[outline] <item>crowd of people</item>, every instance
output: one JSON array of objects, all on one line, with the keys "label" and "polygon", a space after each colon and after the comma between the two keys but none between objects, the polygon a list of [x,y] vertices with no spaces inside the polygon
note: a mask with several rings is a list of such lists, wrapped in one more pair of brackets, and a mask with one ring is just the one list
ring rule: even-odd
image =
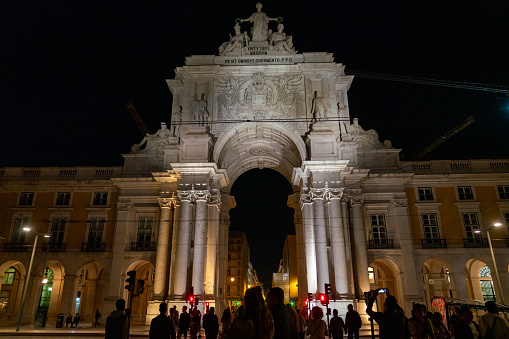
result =
[{"label": "crowd of people", "polygon": [[[235,310],[229,308],[225,309],[220,319],[215,313],[214,307],[208,308],[203,316],[197,308],[191,308],[190,313],[184,305],[180,314],[175,306],[171,309],[167,317],[167,303],[161,303],[159,307],[160,315],[152,319],[149,335],[150,339],[176,338],[197,339],[201,337],[200,332],[203,327],[207,339],[252,339],[323,339],[327,336],[332,339],[343,339],[345,334],[350,339],[358,339],[362,321],[360,316],[350,303],[344,322],[340,316],[338,310],[334,309],[329,325],[323,320],[324,314],[321,307],[316,306],[311,309],[309,316],[307,310],[297,310],[289,304],[284,305],[284,291],[280,288],[271,288],[264,300],[262,289],[258,286],[247,290],[244,297],[244,304]],[[365,312],[379,325],[379,339],[509,339],[509,324],[499,313],[496,303],[491,301],[485,303],[487,313],[479,318],[479,324],[473,321],[473,313],[468,307],[454,308],[454,314],[450,319],[448,326],[444,325],[443,315],[438,312],[432,313],[427,311],[425,305],[415,303],[411,312],[411,319],[407,318],[393,295],[386,294],[382,312],[372,311],[373,304],[378,295],[378,291],[372,291]],[[105,329],[105,339],[117,338],[127,339],[128,325],[124,299],[118,299],[116,306],[117,310],[111,313],[106,322]],[[223,324],[221,332],[219,323]]]}]

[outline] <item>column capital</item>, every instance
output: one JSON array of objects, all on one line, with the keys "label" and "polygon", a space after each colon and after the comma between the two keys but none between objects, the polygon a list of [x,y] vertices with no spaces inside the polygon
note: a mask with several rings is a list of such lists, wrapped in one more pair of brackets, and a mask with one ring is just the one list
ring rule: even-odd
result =
[{"label": "column capital", "polygon": [[308,189],[304,190],[305,189],[301,190],[300,198],[299,200],[300,208],[303,209],[304,205],[304,204],[308,204],[312,203],[312,200],[310,194],[308,194],[309,190]]},{"label": "column capital", "polygon": [[407,199],[405,194],[403,193],[401,194],[396,194],[393,196],[392,203],[394,208],[400,208],[407,207]]},{"label": "column capital", "polygon": [[357,205],[363,205],[365,199],[364,194],[351,194],[347,196],[347,198],[349,202],[352,206]]},{"label": "column capital", "polygon": [[175,198],[176,202],[180,203],[180,202],[185,200],[187,201],[191,201],[191,191],[187,190],[177,190],[176,193]]},{"label": "column capital", "polygon": [[208,200],[210,195],[210,191],[208,190],[191,190],[190,193],[190,195],[192,202],[197,202],[195,201],[202,200],[206,201]]},{"label": "column capital", "polygon": [[215,205],[220,212],[221,206],[221,195],[219,192],[216,194],[209,194],[207,202],[208,205]]},{"label": "column capital", "polygon": [[118,211],[129,211],[132,206],[132,202],[128,199],[123,198],[119,198],[119,200],[117,203],[117,207]]},{"label": "column capital", "polygon": [[158,202],[160,206],[161,209],[165,208],[169,208],[168,209],[173,207],[175,203],[175,198],[158,198]]}]

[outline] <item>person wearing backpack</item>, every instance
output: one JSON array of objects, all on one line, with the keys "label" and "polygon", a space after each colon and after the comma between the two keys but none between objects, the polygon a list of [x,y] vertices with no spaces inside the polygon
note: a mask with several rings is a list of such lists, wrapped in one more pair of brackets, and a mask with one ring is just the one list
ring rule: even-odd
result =
[{"label": "person wearing backpack", "polygon": [[499,313],[498,307],[494,301],[487,301],[485,305],[487,313],[481,317],[479,323],[480,329],[483,339],[509,339],[509,326],[506,320],[498,315]]},{"label": "person wearing backpack", "polygon": [[126,301],[123,299],[118,299],[116,302],[116,310],[112,312],[107,318],[105,326],[105,339],[128,339],[128,319],[125,313],[125,307]]}]

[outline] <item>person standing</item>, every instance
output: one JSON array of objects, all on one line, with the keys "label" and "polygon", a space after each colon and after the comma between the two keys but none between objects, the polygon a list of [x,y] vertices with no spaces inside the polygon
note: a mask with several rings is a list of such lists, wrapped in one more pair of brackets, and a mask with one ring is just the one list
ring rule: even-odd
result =
[{"label": "person standing", "polygon": [[384,303],[384,312],[375,312],[372,310],[373,304],[378,294],[378,290],[372,292],[371,298],[369,300],[366,310],[367,314],[377,322],[379,326],[379,339],[404,339],[406,320],[406,316],[402,313],[395,297],[388,294]]},{"label": "person standing", "polygon": [[299,339],[304,339],[305,337],[305,324],[306,322],[304,316],[301,314],[306,312],[303,310],[301,311],[297,310],[297,316],[298,324],[297,328],[298,336]]},{"label": "person standing", "polygon": [[203,326],[205,329],[205,337],[208,339],[216,339],[219,333],[219,323],[217,315],[215,313],[215,308],[211,307],[205,319],[204,315]]},{"label": "person standing", "polygon": [[430,319],[425,317],[425,306],[417,303],[414,303],[412,311],[412,318],[408,320],[408,325],[409,331],[413,339],[430,339],[434,338],[434,329]]},{"label": "person standing", "polygon": [[485,337],[487,333],[493,333],[495,338],[509,339],[509,327],[508,323],[504,318],[499,316],[499,309],[494,301],[486,301],[485,305],[487,313],[480,318],[479,325],[482,336]]},{"label": "person standing", "polygon": [[330,319],[329,329],[330,335],[331,335],[333,339],[343,339],[343,331],[347,331],[346,330],[344,322],[342,318],[338,316],[338,310],[334,308],[333,312],[333,316],[331,320]]},{"label": "person standing", "polygon": [[460,339],[478,339],[479,337],[480,330],[477,325],[473,321],[473,314],[471,310],[467,306],[463,306],[460,310],[459,315],[459,319],[455,322],[454,327],[454,337]]},{"label": "person standing", "polygon": [[159,310],[160,314],[151,321],[149,336],[150,339],[166,339],[170,338],[172,339],[176,339],[175,330],[174,323],[173,325],[173,320],[166,316],[167,310],[167,304],[163,302],[159,306]]},{"label": "person standing", "polygon": [[352,339],[355,335],[355,339],[359,339],[359,331],[362,325],[362,321],[358,312],[354,310],[353,306],[354,305],[350,304],[346,307],[348,311],[345,318],[345,334],[348,334],[348,339]]},{"label": "person standing", "polygon": [[180,315],[179,322],[179,337],[178,335],[179,339],[183,333],[185,339],[186,337],[187,339],[187,332],[189,328],[191,320],[190,314],[188,313],[187,312],[187,306],[183,306],[182,311]]},{"label": "person standing", "polygon": [[284,302],[284,291],[278,287],[274,287],[269,290],[266,300],[274,321],[274,339],[291,339],[292,330],[291,326],[292,322],[291,318],[286,309]]},{"label": "person standing", "polygon": [[116,310],[112,312],[107,318],[105,326],[105,339],[128,339],[128,319],[125,313],[125,307],[126,301],[123,299],[118,299],[116,302]]},{"label": "person standing", "polygon": [[97,308],[95,314],[94,319],[95,317],[94,327],[100,326],[99,325],[99,319],[101,318],[101,314]]},{"label": "person standing", "polygon": [[443,317],[441,313],[439,312],[435,312],[432,317],[432,322],[434,330],[435,339],[448,339],[452,337],[451,334],[445,326],[443,322]]},{"label": "person standing", "polygon": [[222,325],[223,323],[223,328],[222,330],[225,335],[227,334],[230,326],[232,322],[232,315],[230,309],[231,308],[226,308],[223,313],[221,320]]},{"label": "person standing", "polygon": [[197,339],[200,329],[200,316],[198,311],[195,307],[192,311],[191,316],[190,335],[191,339]]},{"label": "person standing", "polygon": [[324,339],[328,334],[327,328],[327,324],[322,320],[323,316],[323,309],[317,306],[314,306],[311,311],[311,318],[308,322],[308,326],[306,331],[306,335],[310,335],[310,339]]}]

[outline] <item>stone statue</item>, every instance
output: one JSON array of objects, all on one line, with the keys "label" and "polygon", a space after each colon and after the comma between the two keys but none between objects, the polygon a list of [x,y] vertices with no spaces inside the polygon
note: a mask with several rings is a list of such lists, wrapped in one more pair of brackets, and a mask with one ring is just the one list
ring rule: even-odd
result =
[{"label": "stone statue", "polygon": [[180,137],[180,133],[182,118],[182,106],[179,106],[177,111],[173,114],[175,114],[173,118],[171,126],[172,126],[172,134],[173,136],[178,138]]},{"label": "stone statue", "polygon": [[195,100],[194,103],[194,121],[198,122],[200,126],[201,125],[205,125],[205,124],[208,120],[208,116],[209,114],[207,110],[207,102],[204,97],[206,95],[202,92],[201,95],[200,99]]},{"label": "stone statue", "polygon": [[324,98],[320,95],[318,91],[314,91],[314,98],[312,104],[312,110],[313,118],[315,122],[320,119],[325,118],[327,115],[327,105]]},{"label": "stone statue", "polygon": [[277,32],[273,32],[270,36],[270,39],[269,44],[277,47],[281,50],[285,50],[289,52],[290,53],[295,53],[295,49],[292,49],[293,45],[292,38],[290,35],[287,39],[286,33],[283,33],[284,27],[284,25],[280,23],[277,28],[278,28]]},{"label": "stone statue", "polygon": [[[151,134],[147,133],[140,143],[133,145],[131,149],[132,153],[147,152],[153,148],[157,145],[161,146],[168,143],[168,139],[171,135],[170,131],[167,127],[166,122],[161,122],[161,127],[155,134]],[[145,146],[143,149],[141,148],[144,144]]]},{"label": "stone statue", "polygon": [[242,22],[252,22],[253,26],[251,29],[251,41],[267,41],[269,32],[268,31],[268,25],[269,21],[275,21],[278,19],[268,17],[265,13],[261,11],[263,6],[259,1],[256,5],[257,12],[253,13],[249,18],[239,20]]},{"label": "stone statue", "polygon": [[249,37],[248,37],[246,32],[242,33],[241,32],[241,28],[240,26],[237,22],[234,27],[235,35],[233,36],[230,35],[230,41],[228,42],[223,43],[219,48],[219,55],[223,55],[229,52],[237,49],[241,49],[244,45],[244,41],[248,42]]},{"label": "stone statue", "polygon": [[353,124],[349,125],[348,132],[359,145],[359,149],[366,148],[392,148],[392,143],[388,140],[386,140],[382,143],[380,143],[378,134],[375,130],[371,129],[366,131],[359,125],[358,118],[353,118]]}]

